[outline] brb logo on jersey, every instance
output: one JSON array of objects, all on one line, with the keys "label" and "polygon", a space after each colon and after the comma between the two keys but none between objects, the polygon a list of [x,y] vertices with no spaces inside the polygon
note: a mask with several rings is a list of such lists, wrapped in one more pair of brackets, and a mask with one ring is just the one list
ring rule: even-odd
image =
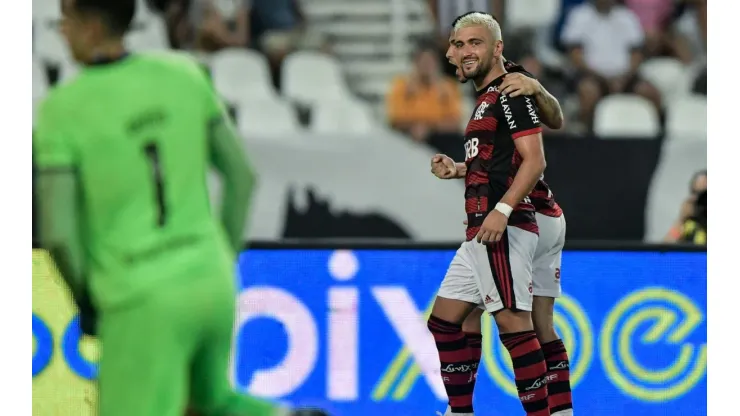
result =
[{"label": "brb logo on jersey", "polygon": [[479,145],[479,139],[477,138],[472,138],[468,140],[467,140],[464,145],[466,154],[466,160],[472,159],[473,158],[477,156],[479,151],[478,147]]}]

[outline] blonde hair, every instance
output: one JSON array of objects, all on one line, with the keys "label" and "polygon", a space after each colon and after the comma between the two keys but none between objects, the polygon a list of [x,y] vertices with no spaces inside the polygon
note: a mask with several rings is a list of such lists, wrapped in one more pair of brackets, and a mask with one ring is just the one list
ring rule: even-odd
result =
[{"label": "blonde hair", "polygon": [[455,23],[454,28],[455,33],[461,29],[473,26],[484,26],[489,32],[492,37],[494,42],[502,39],[501,29],[499,24],[491,15],[479,12],[475,12],[463,16]]}]

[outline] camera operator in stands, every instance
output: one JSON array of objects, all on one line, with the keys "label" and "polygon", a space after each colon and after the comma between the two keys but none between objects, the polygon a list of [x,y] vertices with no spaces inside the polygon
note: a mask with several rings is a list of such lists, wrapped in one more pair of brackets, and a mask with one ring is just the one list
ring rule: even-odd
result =
[{"label": "camera operator in stands", "polygon": [[[684,234],[687,223],[691,222],[703,224],[704,245],[706,242],[706,201],[707,179],[707,170],[702,170],[694,174],[690,182],[690,194],[682,204],[679,217],[663,240],[667,243],[686,242]],[[703,221],[695,221],[703,219],[696,216],[704,215]],[[689,224],[689,229],[693,226]],[[699,211],[703,209],[703,213]]]},{"label": "camera operator in stands", "polygon": [[701,245],[706,245],[707,241],[707,192],[705,190],[698,195],[694,204],[694,213],[683,225],[680,236],[678,241],[682,243]]}]

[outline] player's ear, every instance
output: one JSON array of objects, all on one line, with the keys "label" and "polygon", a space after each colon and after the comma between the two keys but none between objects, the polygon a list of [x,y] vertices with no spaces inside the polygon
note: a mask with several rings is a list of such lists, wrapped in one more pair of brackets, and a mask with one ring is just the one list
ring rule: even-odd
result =
[{"label": "player's ear", "polygon": [[504,44],[502,40],[498,40],[494,42],[494,56],[497,58],[501,58],[502,54],[503,54]]}]

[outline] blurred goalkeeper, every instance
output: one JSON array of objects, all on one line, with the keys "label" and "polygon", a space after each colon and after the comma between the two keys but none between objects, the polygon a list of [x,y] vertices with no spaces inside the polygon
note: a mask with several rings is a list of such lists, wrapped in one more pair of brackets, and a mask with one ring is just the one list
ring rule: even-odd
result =
[{"label": "blurred goalkeeper", "polygon": [[[62,0],[62,28],[74,58],[86,67],[75,80],[52,91],[42,106],[34,137],[42,243],[52,256],[69,285],[80,310],[83,332],[98,335],[102,350],[99,372],[99,415],[104,416],[183,416],[188,405],[200,416],[272,416],[292,413],[261,400],[232,392],[227,376],[235,313],[234,254],[240,249],[248,206],[255,179],[236,134],[205,73],[193,59],[173,53],[152,56],[127,54],[122,40],[134,17],[136,0]],[[205,179],[210,164],[222,175],[224,190],[219,222],[212,213]],[[303,415],[322,414],[304,410]]]}]

